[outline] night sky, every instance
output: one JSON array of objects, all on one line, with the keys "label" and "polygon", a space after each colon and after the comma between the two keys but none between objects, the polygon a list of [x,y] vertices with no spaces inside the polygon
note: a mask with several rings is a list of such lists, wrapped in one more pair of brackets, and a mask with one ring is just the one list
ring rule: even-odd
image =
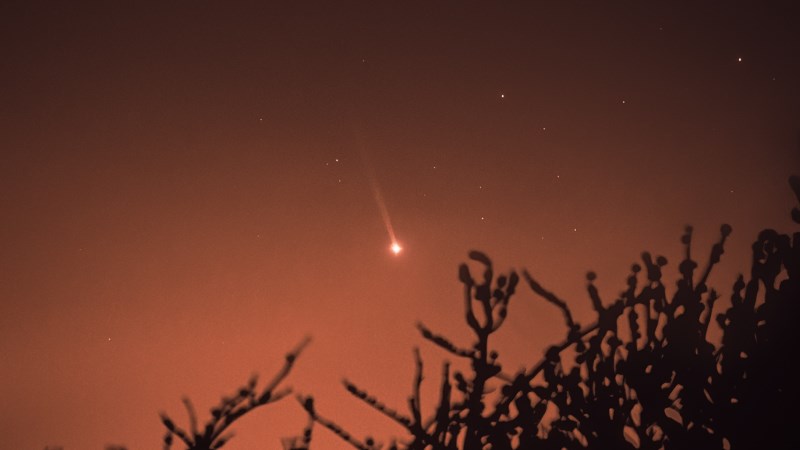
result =
[{"label": "night sky", "polygon": [[[0,431],[5,449],[36,449],[59,444],[68,449],[100,449],[107,444],[124,444],[133,449],[157,449],[164,431],[157,414],[166,411],[184,425],[181,395],[192,397],[205,419],[209,407],[258,372],[266,379],[281,366],[283,355],[308,334],[314,338],[288,380],[297,392],[316,396],[318,410],[360,436],[370,433],[382,440],[403,430],[345,392],[340,383],[344,376],[401,410],[412,387],[414,345],[420,345],[428,377],[422,393],[432,400],[445,353],[422,342],[414,325],[418,320],[464,344],[469,344],[456,268],[473,248],[487,252],[499,270],[527,268],[541,283],[569,301],[579,322],[590,320],[584,274],[594,269],[606,303],[619,294],[631,264],[644,249],[669,257],[668,274],[675,276],[683,225],[693,224],[701,264],[724,221],[735,229],[712,284],[727,298],[735,273],[747,269],[749,244],[762,227],[791,231],[789,174],[800,173],[800,13],[790,2],[605,2],[512,4],[456,2],[285,2],[52,2],[0,5],[0,361]],[[495,344],[508,371],[539,359],[545,346],[565,336],[559,311],[523,288],[510,304],[510,317]],[[239,420],[230,449],[280,448],[280,437],[300,433],[307,418],[291,397]],[[317,426],[314,448],[345,449],[336,437]],[[403,251],[392,254],[390,227]]]}]

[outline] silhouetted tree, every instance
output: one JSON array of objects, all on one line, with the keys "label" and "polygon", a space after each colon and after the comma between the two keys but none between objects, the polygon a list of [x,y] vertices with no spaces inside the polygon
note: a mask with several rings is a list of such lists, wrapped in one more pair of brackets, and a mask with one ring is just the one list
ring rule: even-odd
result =
[{"label": "silhouetted tree", "polygon": [[[165,413],[161,413],[161,420],[167,431],[163,439],[165,450],[169,450],[177,437],[187,450],[213,450],[221,448],[234,434],[227,429],[239,418],[259,407],[278,401],[291,393],[291,388],[279,388],[279,386],[289,374],[297,358],[303,349],[308,343],[310,339],[304,339],[296,349],[286,355],[283,366],[270,382],[260,389],[256,388],[258,379],[255,375],[232,396],[222,398],[219,404],[210,410],[211,417],[202,427],[198,426],[197,416],[193,404],[188,398],[184,397],[183,402],[188,414],[190,426],[189,431],[176,425],[174,421]],[[306,447],[290,447],[295,450],[308,447],[306,443]],[[310,427],[307,435],[310,441]]]},{"label": "silhouetted tree", "polygon": [[[732,227],[724,224],[702,271],[692,256],[692,227],[687,227],[681,239],[684,251],[675,288],[668,289],[663,280],[665,257],[642,253],[641,264],[633,264],[625,288],[613,302],[604,302],[594,284],[597,274],[587,273],[587,291],[596,319],[585,327],[575,321],[567,303],[545,288],[526,270],[521,276],[535,294],[561,310],[566,328],[563,340],[548,347],[542,360],[511,375],[504,373],[489,339],[502,327],[521,277],[515,272],[496,276],[491,260],[483,253],[472,250],[468,257],[484,268],[476,280],[466,264],[459,266],[459,278],[464,288],[464,320],[474,336],[472,346],[462,346],[418,322],[417,327],[423,338],[469,364],[467,373],[452,369],[449,361],[443,364],[436,408],[427,414],[422,411],[420,395],[424,365],[418,349],[414,349],[416,370],[406,413],[392,408],[347,379],[342,383],[348,392],[404,428],[408,435],[385,445],[371,437],[357,438],[316,410],[312,396],[297,397],[310,419],[301,435],[283,440],[284,450],[309,450],[314,423],[322,425],[358,450],[398,449],[421,450],[602,449],[793,449],[800,408],[795,368],[800,361],[794,326],[800,310],[800,231],[790,236],[768,228],[760,233],[752,247],[752,267],[747,278],[740,274],[733,286],[729,308],[713,315],[719,295],[706,284],[712,271],[719,262]],[[256,408],[285,397],[291,390],[279,388],[306,342],[287,355],[284,366],[269,384],[257,391],[255,376],[233,396],[211,409],[211,419],[200,429],[192,403],[184,398],[191,431],[179,427],[164,413],[161,420],[167,429],[163,448],[169,449],[177,437],[188,450],[220,449],[232,435],[226,430],[236,420]],[[723,334],[717,345],[707,336],[714,317]],[[789,182],[800,204],[800,178],[792,177]],[[792,209],[793,220],[800,224],[800,208]]]},{"label": "silhouetted tree", "polygon": [[[492,261],[481,252],[471,251],[468,257],[484,267],[478,282],[464,263],[459,269],[459,278],[464,287],[464,318],[474,337],[472,346],[462,347],[420,323],[418,329],[426,340],[469,363],[469,374],[451,370],[449,363],[444,363],[437,407],[427,415],[421,411],[420,388],[423,378],[423,361],[415,348],[416,372],[406,414],[391,408],[350,381],[343,381],[347,391],[407,430],[407,437],[389,444],[388,449],[438,450],[575,449],[719,449],[794,448],[797,439],[793,427],[800,417],[796,366],[800,362],[795,329],[800,299],[800,231],[789,236],[770,229],[762,231],[754,244],[750,277],[739,276],[733,286],[730,308],[715,315],[723,337],[716,346],[707,336],[719,295],[707,285],[708,277],[719,262],[732,227],[724,224],[702,271],[692,256],[692,227],[687,227],[681,239],[684,250],[675,287],[670,294],[663,280],[665,257],[642,253],[642,263],[632,265],[625,290],[611,303],[604,302],[594,284],[596,273],[587,274],[587,292],[597,318],[587,327],[575,322],[567,303],[538,283],[526,270],[522,275],[533,292],[562,311],[566,328],[564,340],[548,347],[542,360],[513,375],[504,374],[489,339],[502,326],[520,278],[515,272],[495,277]],[[312,397],[301,397],[300,402],[312,420],[328,429],[359,450],[376,450],[384,447],[371,438],[358,439],[316,411]],[[800,203],[800,178],[792,177],[790,184]],[[792,211],[793,220],[800,224],[800,208]]]}]

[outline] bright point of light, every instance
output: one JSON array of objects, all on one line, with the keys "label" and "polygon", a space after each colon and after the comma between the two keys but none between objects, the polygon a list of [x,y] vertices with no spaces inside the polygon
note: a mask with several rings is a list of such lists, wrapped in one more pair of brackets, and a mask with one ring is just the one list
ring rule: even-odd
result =
[{"label": "bright point of light", "polygon": [[392,252],[396,255],[398,254],[402,251],[402,247],[396,242],[392,244],[390,248]]},{"label": "bright point of light", "polygon": [[738,57],[737,60],[738,62],[742,62],[742,58],[740,57]]}]

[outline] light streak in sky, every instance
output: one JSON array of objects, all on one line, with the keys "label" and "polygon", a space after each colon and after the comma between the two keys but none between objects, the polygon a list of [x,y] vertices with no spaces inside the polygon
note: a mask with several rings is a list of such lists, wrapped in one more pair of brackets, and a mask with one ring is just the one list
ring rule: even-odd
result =
[{"label": "light streak in sky", "polygon": [[372,193],[380,213],[389,238],[391,252],[396,255],[400,253],[403,249],[397,239],[385,201],[372,165],[366,150],[366,146],[360,138],[358,144],[358,150],[361,157],[364,168],[369,181]]}]

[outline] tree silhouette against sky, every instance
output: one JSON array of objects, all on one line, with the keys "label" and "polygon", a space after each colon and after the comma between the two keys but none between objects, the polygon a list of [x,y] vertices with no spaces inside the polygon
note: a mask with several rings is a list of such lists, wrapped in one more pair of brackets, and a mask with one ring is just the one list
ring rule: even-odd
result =
[{"label": "tree silhouette against sky", "polygon": [[[794,328],[800,299],[800,231],[791,236],[765,228],[753,244],[750,274],[736,278],[727,310],[714,311],[720,295],[706,284],[711,273],[722,257],[731,226],[722,224],[719,237],[702,268],[692,255],[692,228],[687,226],[681,239],[685,252],[674,288],[663,281],[667,258],[643,252],[641,262],[632,265],[625,289],[611,302],[603,299],[594,284],[597,274],[587,273],[587,292],[596,316],[590,325],[576,323],[567,303],[545,288],[528,272],[497,275],[489,258],[478,250],[468,256],[484,269],[476,278],[465,263],[459,267],[459,278],[464,288],[464,320],[475,338],[470,346],[462,346],[419,323],[420,335],[455,358],[469,362],[464,373],[443,362],[435,410],[423,411],[420,392],[426,369],[418,349],[414,349],[416,371],[406,413],[390,407],[351,381],[344,380],[345,390],[405,429],[407,434],[384,445],[371,437],[358,438],[316,409],[312,396],[297,396],[310,421],[300,436],[284,439],[283,446],[289,450],[306,450],[312,447],[312,427],[318,423],[357,449],[469,450],[488,449],[721,449],[792,448],[798,416],[798,385],[794,368],[800,361]],[[547,348],[543,359],[514,374],[505,373],[489,338],[500,330],[508,314],[509,304],[521,281],[540,297],[561,310],[566,327],[563,338]],[[193,406],[185,399],[191,430],[180,428],[164,414],[165,449],[177,441],[191,450],[220,449],[230,437],[225,433],[234,421],[258,407],[288,396],[290,389],[278,390],[305,343],[287,356],[285,365],[267,387],[257,391],[255,377],[233,397],[227,397],[211,411],[212,419],[199,428]],[[791,177],[790,184],[800,204],[800,177]],[[713,321],[721,329],[721,341],[708,337]],[[800,225],[800,208],[792,209],[793,220]]]},{"label": "tree silhouette against sky", "polygon": [[[576,323],[566,302],[540,285],[528,271],[523,272],[524,281],[535,293],[562,311],[566,328],[564,339],[546,349],[544,359],[513,375],[505,374],[488,340],[501,328],[520,278],[515,272],[496,277],[491,260],[481,252],[471,251],[468,257],[484,267],[477,281],[464,263],[458,271],[464,290],[465,321],[475,336],[472,346],[464,347],[418,323],[421,336],[452,355],[469,361],[470,373],[452,372],[449,362],[443,364],[438,406],[427,415],[421,411],[420,388],[423,378],[423,362],[415,348],[416,374],[406,414],[389,407],[353,383],[344,381],[347,391],[406,428],[408,436],[390,444],[389,448],[466,450],[489,449],[663,449],[726,449],[789,448],[795,440],[799,388],[794,369],[800,360],[794,329],[800,297],[800,232],[790,236],[771,229],[763,230],[754,242],[750,275],[736,279],[728,310],[719,313],[713,309],[720,295],[706,282],[724,252],[724,244],[732,229],[724,224],[703,268],[692,257],[692,228],[687,226],[681,240],[686,254],[678,266],[679,277],[674,289],[664,284],[665,257],[642,253],[642,263],[632,265],[625,290],[611,303],[603,300],[594,284],[596,273],[587,273],[587,291],[597,317],[589,326]],[[372,438],[360,440],[317,412],[310,397],[300,399],[309,416],[360,450],[384,448]],[[718,346],[708,336],[713,319],[723,332]],[[800,203],[800,178],[792,177],[789,182]],[[792,209],[793,220],[800,224],[800,208]]]}]

